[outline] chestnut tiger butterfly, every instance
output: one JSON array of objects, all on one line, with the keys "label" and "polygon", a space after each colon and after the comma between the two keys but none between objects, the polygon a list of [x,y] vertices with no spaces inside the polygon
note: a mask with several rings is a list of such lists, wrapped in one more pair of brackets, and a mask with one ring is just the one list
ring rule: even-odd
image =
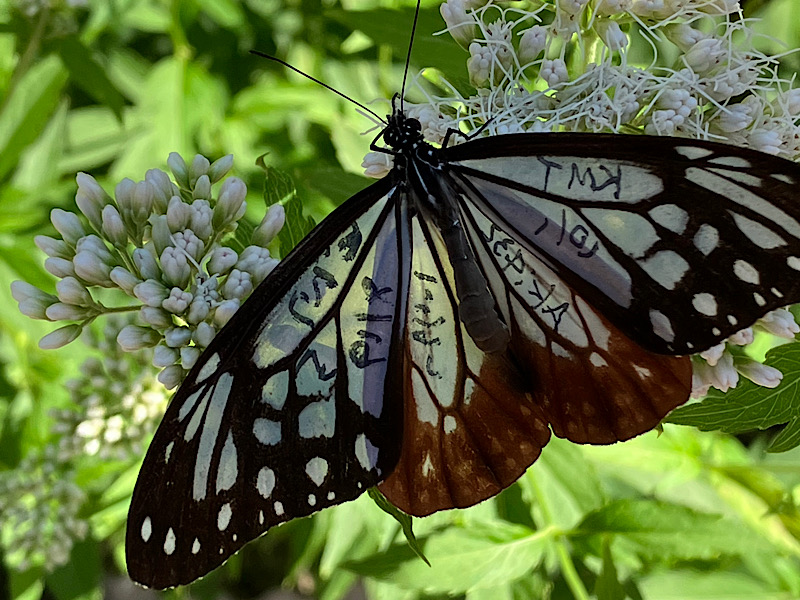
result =
[{"label": "chestnut tiger butterfly", "polygon": [[692,354],[713,346],[775,308],[800,301],[800,165],[745,148],[689,139],[573,133],[515,134],[481,138],[437,148],[422,140],[420,123],[404,113],[401,101],[380,133],[395,164],[388,175],[343,203],[291,251],[217,335],[177,391],[149,448],[137,480],[128,517],[126,548],[129,575],[144,586],[163,588],[189,583],[213,570],[244,545],[273,526],[355,498],[374,485],[404,512],[417,516],[481,502],[515,482],[537,458],[552,433],[577,443],[608,444],[645,433],[690,396]]}]

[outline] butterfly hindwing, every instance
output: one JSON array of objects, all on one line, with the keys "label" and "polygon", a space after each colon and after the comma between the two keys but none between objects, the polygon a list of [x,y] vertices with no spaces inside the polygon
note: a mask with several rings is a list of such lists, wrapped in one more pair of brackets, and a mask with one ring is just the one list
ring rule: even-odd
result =
[{"label": "butterfly hindwing", "polygon": [[396,464],[402,427],[400,377],[402,373],[401,346],[393,342],[403,327],[400,272],[407,260],[397,225],[402,196],[382,181],[351,199],[286,258],[206,350],[172,401],[145,458],[132,499],[125,545],[130,577],[148,586],[159,588],[190,582],[221,564],[240,547],[274,525],[353,498],[383,479]]},{"label": "butterfly hindwing", "polygon": [[404,348],[403,370],[404,430],[399,463],[380,489],[391,502],[409,514],[423,516],[442,509],[471,506],[498,493],[515,481],[535,460],[551,435],[543,415],[527,393],[526,382],[508,353],[485,353],[478,349],[460,321],[452,269],[440,231],[418,215],[413,218],[411,229],[413,239],[405,337],[400,343]]},{"label": "butterfly hindwing", "polygon": [[800,294],[800,223],[793,215],[800,166],[750,150],[692,140],[592,134],[535,134],[481,139],[445,150],[449,169],[469,188],[484,214],[552,269],[626,335],[651,351],[668,354],[689,354],[710,347]]}]

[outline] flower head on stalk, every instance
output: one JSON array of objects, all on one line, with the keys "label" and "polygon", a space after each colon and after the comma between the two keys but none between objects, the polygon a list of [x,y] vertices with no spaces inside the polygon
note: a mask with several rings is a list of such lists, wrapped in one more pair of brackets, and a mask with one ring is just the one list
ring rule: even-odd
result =
[{"label": "flower head on stalk", "polygon": [[[232,155],[211,163],[199,154],[188,164],[174,152],[168,161],[175,182],[162,170],[148,170],[144,181],[123,180],[115,187],[113,199],[88,174],[79,173],[76,200],[81,215],[55,208],[50,217],[59,237],[36,236],[35,243],[47,256],[44,267],[58,279],[55,296],[19,280],[12,284],[12,292],[22,312],[32,318],[68,323],[41,339],[41,348],[58,348],[75,340],[85,327],[102,315],[124,312],[137,313],[137,321],[122,328],[116,339],[123,350],[132,352],[153,346],[153,364],[160,369],[159,379],[168,389],[177,386],[202,352],[243,301],[277,264],[267,248],[284,223],[283,206],[273,205],[247,241],[235,240],[233,235],[246,209],[244,182],[234,176],[223,179],[232,166]],[[222,181],[216,195],[211,186]],[[121,292],[112,297],[105,289]]]},{"label": "flower head on stalk", "polygon": [[[752,44],[753,31],[742,17],[738,0],[534,0],[523,7],[505,7],[485,1],[446,0],[440,8],[448,33],[470,53],[465,66],[476,93],[466,97],[439,75],[423,71],[415,82],[427,101],[410,107],[408,114],[420,120],[426,140],[441,143],[439,132],[455,129],[467,133],[481,129],[481,135],[545,131],[616,132],[708,139],[749,147],[792,160],[800,159],[800,92],[777,75],[778,60],[756,50]],[[736,385],[740,374],[765,387],[774,387],[781,381],[781,373],[748,357],[744,349],[753,339],[753,330],[763,330],[791,340],[799,330],[791,313],[779,309],[718,346],[694,357],[693,396],[703,395],[711,386],[725,390]],[[643,39],[654,51],[653,63],[645,68],[634,65],[627,52],[634,36]],[[368,175],[381,177],[391,168],[391,156],[370,152],[363,163]],[[436,97],[422,81],[433,81],[447,93]],[[674,57],[668,65],[660,56]],[[452,135],[452,143],[463,141]]]}]

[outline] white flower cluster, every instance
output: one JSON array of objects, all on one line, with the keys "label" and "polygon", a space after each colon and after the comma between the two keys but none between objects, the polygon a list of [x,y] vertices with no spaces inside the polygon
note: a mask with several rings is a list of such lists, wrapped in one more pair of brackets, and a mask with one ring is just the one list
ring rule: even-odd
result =
[{"label": "white flower cluster", "polygon": [[3,473],[0,479],[0,512],[3,516],[3,543],[7,564],[22,572],[38,564],[48,572],[67,563],[74,541],[83,539],[88,531],[88,523],[79,516],[79,511],[86,499],[86,494],[75,482],[74,472],[58,469],[58,449],[54,446],[46,446],[43,451],[29,453],[17,468]]},{"label": "white flower cluster", "polygon": [[[211,186],[222,179],[232,166],[232,155],[212,163],[198,154],[189,165],[174,152],[167,160],[176,183],[163,171],[153,169],[138,183],[126,178],[116,186],[113,200],[91,176],[79,173],[76,203],[88,223],[88,228],[77,214],[54,208],[50,219],[61,237],[36,236],[36,245],[48,255],[44,267],[59,279],[54,296],[24,282],[13,282],[12,292],[22,312],[31,318],[72,322],[43,337],[39,344],[43,348],[57,348],[74,341],[85,327],[102,314],[137,311],[139,324],[125,326],[116,339],[125,352],[155,346],[153,365],[163,369],[158,378],[168,389],[177,386],[218,331],[278,262],[266,248],[284,224],[285,214],[282,205],[273,205],[240,253],[232,249],[233,233],[245,211],[246,184],[236,177],[226,178],[214,199]],[[96,298],[102,287],[120,290],[136,303],[107,307]]]},{"label": "white flower cluster", "polygon": [[[738,0],[532,0],[525,6],[502,7],[485,0],[445,0],[440,10],[451,36],[471,54],[465,65],[476,93],[466,98],[451,85],[447,97],[432,97],[423,85],[417,86],[429,101],[408,111],[420,121],[427,140],[440,144],[443,130],[453,129],[468,132],[480,129],[482,135],[550,131],[620,132],[708,139],[750,147],[793,160],[800,159],[800,92],[777,75],[778,60],[752,48],[752,32],[742,16]],[[740,374],[763,386],[774,387],[781,381],[781,372],[748,358],[741,347],[752,341],[753,329],[749,329],[695,358],[693,396],[703,395],[711,386],[726,390],[735,385]],[[656,54],[653,65],[659,64],[658,53],[676,57],[669,67],[638,68],[630,63],[627,53],[633,34],[644,39]],[[792,340],[799,329],[792,315],[784,309],[768,314],[753,327]],[[391,156],[370,152],[363,163],[368,176],[384,176],[391,167]],[[453,135],[452,144],[464,141]],[[438,84],[450,85],[439,77]]]},{"label": "white flower cluster", "polygon": [[77,483],[82,467],[96,468],[98,458],[132,465],[141,459],[145,442],[162,416],[167,403],[167,394],[148,367],[149,352],[125,353],[116,342],[116,335],[131,317],[116,315],[111,317],[101,333],[88,340],[90,346],[98,350],[103,359],[90,358],[81,366],[81,376],[66,383],[72,402],[72,408],[57,409],[50,412],[53,421],[48,442],[43,448],[27,455],[15,469],[0,473],[0,510],[5,528],[1,542],[11,564],[20,570],[39,564],[47,573],[66,563],[74,543],[85,537],[89,526],[81,515],[88,495]]}]

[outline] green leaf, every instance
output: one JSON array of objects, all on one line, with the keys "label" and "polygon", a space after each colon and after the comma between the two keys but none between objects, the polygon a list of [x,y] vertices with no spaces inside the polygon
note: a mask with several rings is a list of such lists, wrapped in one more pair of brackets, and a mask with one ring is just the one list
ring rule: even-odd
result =
[{"label": "green leaf", "polygon": [[624,600],[627,595],[619,581],[610,546],[610,542],[607,537],[602,544],[603,565],[601,573],[595,583],[594,591],[598,600]]},{"label": "green leaf", "polygon": [[58,106],[61,92],[68,78],[67,72],[58,58],[51,56],[34,65],[21,80],[8,99],[0,116],[0,179],[4,178],[16,165],[22,152],[37,138]]},{"label": "green leaf", "polygon": [[361,575],[387,581],[403,588],[420,590],[428,594],[445,594],[454,595],[475,589],[499,586],[524,578],[542,559],[546,549],[556,530],[550,529],[536,532],[528,528],[493,520],[491,523],[471,523],[468,528],[450,526],[439,532],[426,536],[422,541],[423,550],[430,561],[430,567],[419,560],[409,546],[395,544],[385,552],[360,561],[354,561],[341,565]]},{"label": "green leaf", "polygon": [[601,544],[607,535],[613,535],[636,553],[647,559],[668,562],[676,560],[711,559],[726,555],[734,555],[767,550],[767,544],[750,533],[744,524],[717,515],[698,512],[682,506],[657,501],[635,500],[618,500],[588,515],[574,531],[572,536],[592,538]]},{"label": "green leaf", "polygon": [[368,488],[368,494],[378,507],[396,520],[400,526],[409,545],[416,555],[426,563],[430,568],[431,564],[424,554],[413,532],[413,520],[411,516],[406,514],[401,511],[390,502],[386,498],[376,487]]},{"label": "green leaf", "polygon": [[76,543],[72,549],[69,562],[46,577],[46,586],[56,600],[99,600],[102,596],[100,587],[102,563],[97,543],[90,539]]},{"label": "green leaf", "polygon": [[96,60],[88,48],[75,35],[62,38],[60,43],[56,50],[68,71],[72,80],[89,95],[94,98],[101,104],[110,108],[121,123],[122,120],[122,112],[125,102],[124,97],[108,77],[103,66]]},{"label": "green leaf", "polygon": [[302,204],[296,194],[296,189],[290,176],[278,169],[265,165],[263,154],[255,162],[265,172],[264,198],[266,205],[270,206],[275,203],[283,204],[286,215],[285,224],[278,235],[281,256],[285,257],[291,249],[295,247],[315,226],[313,218],[304,214]]},{"label": "green leaf", "polygon": [[[411,24],[414,16],[414,8],[398,10],[380,8],[371,10],[359,11],[330,10],[325,13],[326,16],[353,29],[359,30],[378,44],[384,44],[391,47],[394,55],[404,60],[408,50]],[[448,34],[433,35],[446,27],[438,8],[421,9],[412,54],[412,63],[439,69],[447,73],[460,73],[464,72],[468,54],[456,44]]]},{"label": "green leaf", "polygon": [[776,453],[789,451],[800,445],[800,417],[795,417],[785,426],[771,442],[766,452]]},{"label": "green leaf", "polygon": [[[796,342],[774,348],[767,353],[765,364],[776,368],[782,372],[784,376],[780,385],[773,389],[765,388],[743,379],[737,387],[727,393],[712,390],[703,401],[676,409],[669,414],[666,420],[671,423],[694,426],[704,431],[718,430],[729,433],[738,433],[759,429],[763,430],[773,426],[790,422],[800,417],[800,343]],[[786,434],[788,438],[795,435],[791,432]],[[781,446],[789,447],[782,441]]]},{"label": "green leaf", "polygon": [[342,169],[332,168],[317,168],[303,171],[303,184],[331,199],[337,206],[356,193],[364,189],[376,180],[350,173]]}]

